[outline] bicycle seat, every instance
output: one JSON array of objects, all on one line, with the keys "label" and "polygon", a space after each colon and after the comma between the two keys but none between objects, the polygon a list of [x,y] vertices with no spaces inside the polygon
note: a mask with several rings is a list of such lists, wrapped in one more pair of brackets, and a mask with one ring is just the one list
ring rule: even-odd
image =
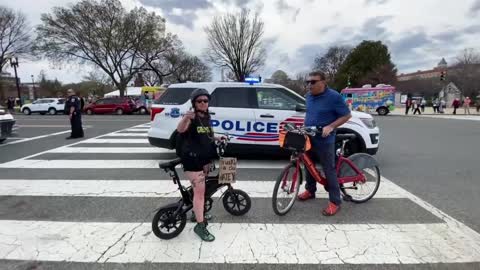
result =
[{"label": "bicycle seat", "polygon": [[357,136],[354,134],[337,134],[336,136],[336,140],[338,141],[349,140],[355,139]]},{"label": "bicycle seat", "polygon": [[177,158],[177,159],[172,160],[168,162],[158,164],[160,165],[158,166],[162,169],[174,169],[177,165],[181,163],[181,158]]}]

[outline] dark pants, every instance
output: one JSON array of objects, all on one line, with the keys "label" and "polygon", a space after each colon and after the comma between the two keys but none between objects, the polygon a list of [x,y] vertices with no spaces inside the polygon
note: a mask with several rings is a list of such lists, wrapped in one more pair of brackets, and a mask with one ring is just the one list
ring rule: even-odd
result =
[{"label": "dark pants", "polygon": [[405,113],[407,116],[410,109],[410,106],[406,106],[406,110]]},{"label": "dark pants", "polygon": [[434,113],[440,112],[439,111],[439,107],[437,106],[433,106]]},{"label": "dark pants", "polygon": [[454,107],[453,115],[454,114],[456,114],[456,111],[458,107]]},{"label": "dark pants", "polygon": [[418,111],[418,114],[421,114],[420,108],[416,108],[413,113],[415,115]]},{"label": "dark pants", "polygon": [[[312,150],[309,152],[310,156],[315,163],[319,162],[322,167],[326,177],[328,185],[327,190],[328,188],[330,202],[331,202],[337,205],[341,205],[341,200],[339,184],[337,178],[335,163],[336,158],[335,151],[335,143],[316,145],[312,141]],[[314,195],[317,188],[317,183],[311,174],[306,169],[306,183],[305,188]]]},{"label": "dark pants", "polygon": [[76,113],[73,114],[71,120],[70,119],[71,127],[71,136],[72,138],[76,138],[83,137],[84,135],[81,119],[81,114],[76,112]]}]

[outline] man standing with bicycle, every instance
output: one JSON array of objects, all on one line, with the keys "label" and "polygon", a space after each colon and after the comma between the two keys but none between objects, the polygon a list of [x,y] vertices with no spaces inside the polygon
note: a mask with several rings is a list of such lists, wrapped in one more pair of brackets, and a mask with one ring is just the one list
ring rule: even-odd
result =
[{"label": "man standing with bicycle", "polygon": [[[310,73],[307,81],[306,81],[308,92],[306,96],[306,107],[307,109],[304,124],[306,126],[317,126],[322,127],[322,134],[312,138],[312,147],[310,155],[314,161],[319,162],[323,168],[327,181],[326,189],[329,193],[329,201],[328,205],[321,213],[326,216],[333,216],[339,211],[341,202],[340,188],[338,183],[335,165],[335,129],[348,121],[351,117],[350,110],[339,93],[327,86],[325,74],[322,72],[316,71]],[[315,198],[316,186],[317,183],[312,175],[306,169],[306,183],[305,187],[306,191],[299,195],[299,200],[304,201]]]}]

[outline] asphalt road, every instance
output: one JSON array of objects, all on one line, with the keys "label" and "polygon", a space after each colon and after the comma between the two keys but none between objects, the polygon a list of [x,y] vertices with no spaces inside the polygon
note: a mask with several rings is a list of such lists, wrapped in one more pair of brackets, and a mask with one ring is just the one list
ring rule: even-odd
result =
[{"label": "asphalt road", "polygon": [[465,223],[473,229],[480,232],[480,121],[403,117],[394,117],[377,117],[376,120],[381,129],[382,135],[381,149],[377,155],[382,171],[382,175],[390,179],[399,185],[439,208],[460,221]]},{"label": "asphalt road", "polygon": [[[480,269],[480,212],[478,165],[480,121],[452,120],[393,116],[376,118],[382,134],[380,150],[377,156],[384,180],[376,197],[366,204],[345,203],[337,217],[325,218],[320,215],[320,208],[327,203],[325,192],[316,200],[303,203],[297,202],[291,212],[282,218],[274,215],[271,209],[271,193],[279,168],[285,161],[274,158],[269,162],[266,157],[250,157],[251,162],[262,162],[266,166],[260,169],[248,168],[239,169],[237,187],[247,191],[252,196],[252,209],[243,217],[233,217],[224,210],[220,198],[215,198],[212,227],[217,239],[213,244],[202,243],[193,235],[191,222],[179,237],[169,241],[161,241],[152,235],[150,222],[155,211],[160,206],[176,201],[177,192],[168,176],[157,168],[157,160],[170,160],[174,154],[151,148],[146,139],[148,116],[85,116],[86,136],[83,140],[66,141],[67,133],[0,146],[0,265],[1,269],[278,269]],[[18,138],[33,138],[68,130],[66,117],[60,116],[18,116]],[[109,143],[121,138],[137,141]],[[223,260],[235,263],[211,264]]]}]

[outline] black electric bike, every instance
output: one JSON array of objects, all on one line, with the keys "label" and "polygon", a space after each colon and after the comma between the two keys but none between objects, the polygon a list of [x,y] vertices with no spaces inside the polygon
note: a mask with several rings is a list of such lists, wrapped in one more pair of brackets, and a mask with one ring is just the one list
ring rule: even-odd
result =
[{"label": "black electric bike", "polygon": [[[165,163],[159,164],[159,167],[169,174],[175,184],[178,185],[181,195],[181,199],[174,203],[161,207],[154,216],[152,223],[152,229],[155,235],[161,239],[172,239],[179,235],[185,228],[187,220],[187,214],[193,207],[193,189],[191,186],[185,187],[182,185],[175,167],[181,163],[181,159],[178,158]],[[247,213],[251,207],[251,199],[247,193],[241,190],[233,188],[231,184],[220,184],[218,180],[218,174],[215,176],[209,176],[206,178],[205,199],[205,214],[211,210],[213,203],[212,197],[220,188],[227,187],[221,197],[225,210],[232,215],[237,216],[241,216]],[[229,138],[216,142],[217,153],[221,158],[224,154]]]}]

